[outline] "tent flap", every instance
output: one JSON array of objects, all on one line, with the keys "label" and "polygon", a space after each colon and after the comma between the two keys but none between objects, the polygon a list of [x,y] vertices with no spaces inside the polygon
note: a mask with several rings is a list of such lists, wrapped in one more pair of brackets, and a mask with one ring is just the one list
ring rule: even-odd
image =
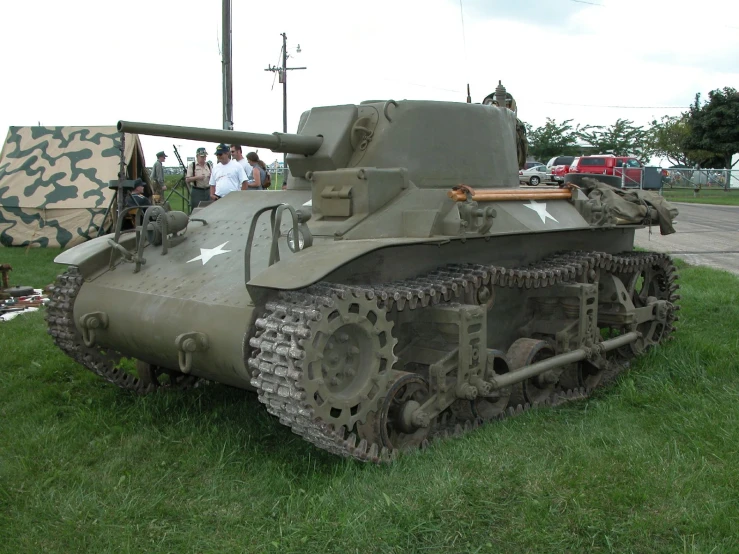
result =
[{"label": "tent flap", "polygon": [[21,246],[36,245],[44,247],[70,247],[97,236],[105,214],[105,209],[57,209],[44,210],[21,208],[8,208],[0,207],[0,243],[4,246]]}]

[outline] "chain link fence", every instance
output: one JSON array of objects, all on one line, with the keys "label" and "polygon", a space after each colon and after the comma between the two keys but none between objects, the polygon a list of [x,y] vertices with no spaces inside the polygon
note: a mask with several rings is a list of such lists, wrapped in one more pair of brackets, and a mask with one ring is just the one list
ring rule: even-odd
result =
[{"label": "chain link fence", "polygon": [[629,167],[624,170],[616,167],[614,174],[621,180],[621,189],[636,188],[655,191],[679,189],[693,191],[696,196],[703,190],[729,191],[739,191],[739,170],[715,169],[665,168],[651,166],[636,168]]}]

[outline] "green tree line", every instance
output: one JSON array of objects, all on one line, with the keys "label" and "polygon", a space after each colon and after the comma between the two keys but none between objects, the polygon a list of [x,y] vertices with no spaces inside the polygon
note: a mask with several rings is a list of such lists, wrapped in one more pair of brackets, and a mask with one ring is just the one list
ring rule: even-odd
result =
[{"label": "green tree line", "polygon": [[644,162],[653,157],[663,157],[674,165],[697,166],[705,168],[731,168],[732,155],[739,153],[739,94],[735,88],[727,87],[708,92],[708,101],[701,101],[700,94],[696,94],[695,101],[686,112],[676,116],[665,116],[645,126],[636,126],[632,121],[620,118],[609,126],[575,124],[571,118],[561,122],[547,118],[545,125],[535,128],[526,123],[530,157],[544,161],[556,155],[578,155],[602,153],[636,157]]}]

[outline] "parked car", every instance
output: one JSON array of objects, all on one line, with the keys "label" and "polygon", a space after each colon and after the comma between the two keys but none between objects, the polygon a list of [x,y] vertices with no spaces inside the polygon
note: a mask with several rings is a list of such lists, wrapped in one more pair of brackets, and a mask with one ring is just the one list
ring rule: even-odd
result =
[{"label": "parked car", "polygon": [[525,168],[523,169],[529,169],[533,167],[541,165],[546,165],[539,161],[526,161],[525,164]]},{"label": "parked car", "polygon": [[[564,176],[570,172],[572,165],[558,165],[551,168],[552,180],[559,184],[564,183]],[[579,158],[575,157],[572,163],[574,164]]]},{"label": "parked car", "polygon": [[643,166],[636,158],[627,156],[616,156],[609,154],[607,155],[581,156],[570,168],[570,172],[576,173],[602,174],[623,177],[623,184],[624,188],[641,186],[643,170]]},{"label": "parked car", "polygon": [[569,166],[572,162],[576,156],[555,156],[548,161],[546,165],[547,170],[551,172],[552,167],[559,165],[564,165]]},{"label": "parked car", "polygon": [[548,177],[546,166],[542,164],[530,168],[519,171],[519,182],[532,186],[536,186],[542,182],[550,180],[549,175]]},{"label": "parked car", "polygon": [[546,166],[547,168],[547,172],[552,175],[552,178],[555,182],[560,183],[564,182],[564,175],[569,172],[570,165],[576,157],[574,156],[557,156],[550,159]]}]

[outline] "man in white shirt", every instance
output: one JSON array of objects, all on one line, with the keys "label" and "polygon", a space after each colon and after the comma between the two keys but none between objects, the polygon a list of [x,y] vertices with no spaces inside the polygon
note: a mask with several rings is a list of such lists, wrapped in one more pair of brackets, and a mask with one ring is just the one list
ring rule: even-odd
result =
[{"label": "man in white shirt", "polygon": [[256,185],[253,181],[252,172],[253,168],[247,159],[243,156],[242,147],[239,145],[231,145],[230,150],[232,158],[242,165],[247,176],[248,186],[249,188],[246,190],[256,189]]},{"label": "man in white shirt", "polygon": [[211,200],[216,200],[225,196],[231,192],[241,190],[246,190],[247,186],[247,176],[242,166],[236,161],[231,159],[229,146],[223,144],[219,144],[215,152],[217,158],[219,163],[213,169],[210,180],[210,192]]}]

